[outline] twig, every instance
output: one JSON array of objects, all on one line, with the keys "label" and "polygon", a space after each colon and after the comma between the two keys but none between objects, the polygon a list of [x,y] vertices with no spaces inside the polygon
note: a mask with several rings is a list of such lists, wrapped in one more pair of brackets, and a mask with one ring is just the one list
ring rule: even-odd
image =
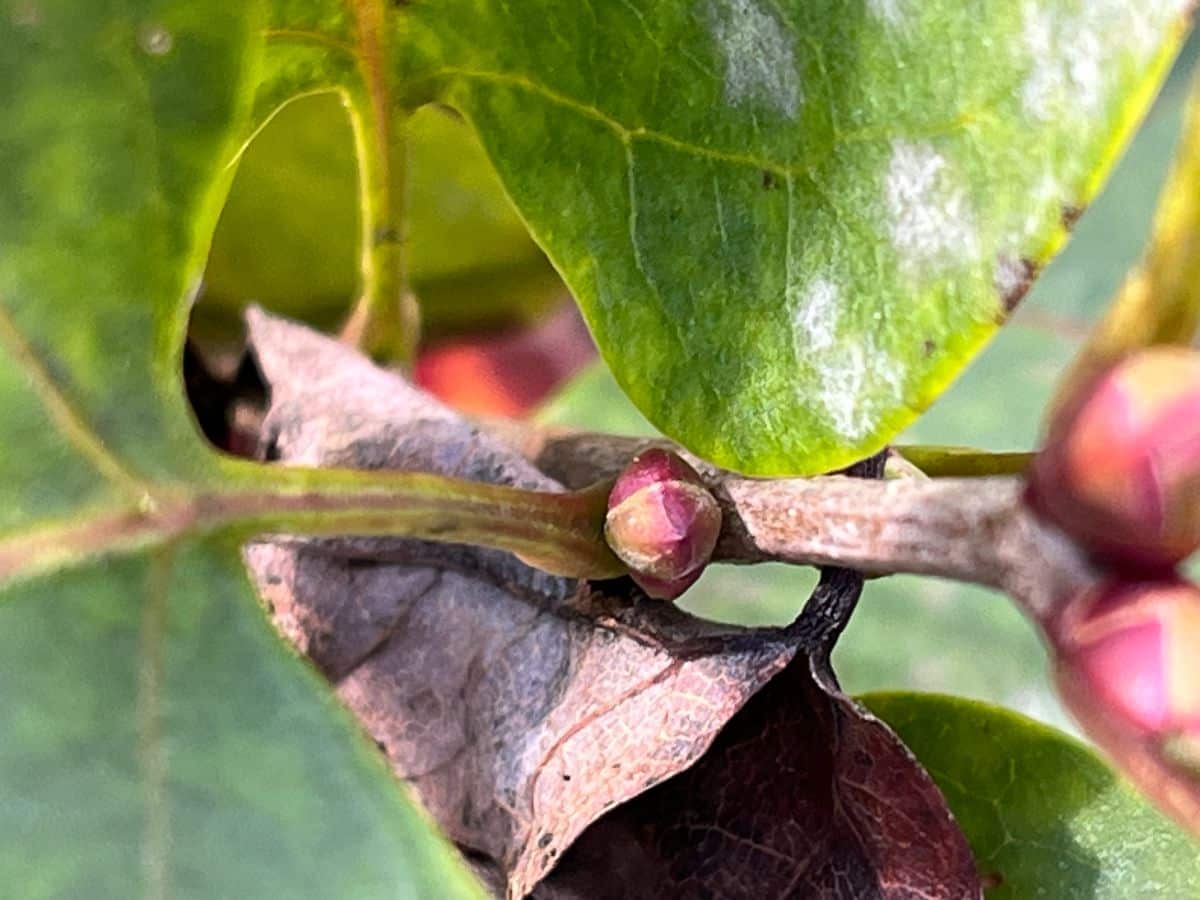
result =
[{"label": "twig", "polygon": [[532,428],[516,423],[488,423],[488,430],[520,451],[548,475],[573,488],[614,477],[634,454],[650,446],[665,446],[678,452],[696,467],[723,507],[724,523],[713,561],[740,564],[775,561],[802,565],[846,567],[871,575],[910,573],[936,576],[1002,589],[1032,616],[1042,619],[1059,598],[1077,592],[1100,575],[1074,543],[1033,516],[1022,501],[1023,480],[1017,477],[868,480],[837,475],[814,478],[757,479],[714,468],[666,441]]}]

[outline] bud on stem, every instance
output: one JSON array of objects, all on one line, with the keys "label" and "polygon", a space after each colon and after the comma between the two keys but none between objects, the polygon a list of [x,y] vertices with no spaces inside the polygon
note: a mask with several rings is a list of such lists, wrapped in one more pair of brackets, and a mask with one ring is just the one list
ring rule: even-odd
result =
[{"label": "bud on stem", "polygon": [[1155,347],[1124,360],[1089,386],[1051,428],[1045,448],[1037,456],[1030,473],[1028,500],[1037,512],[1063,529],[1106,563],[1147,572],[1164,572],[1200,547],[1200,355],[1185,348]]},{"label": "bud on stem", "polygon": [[1112,579],[1067,602],[1047,629],[1057,653],[1056,670],[1065,697],[1085,721],[1100,712],[1125,727],[1177,745],[1182,737],[1200,742],[1200,589],[1179,579],[1134,583]]},{"label": "bud on stem", "polygon": [[1095,742],[1104,749],[1135,783],[1184,826],[1200,836],[1200,589],[1175,578],[1136,583],[1113,578],[1067,601],[1045,627],[1054,654],[1056,681],[1065,704]]},{"label": "bud on stem", "polygon": [[618,477],[611,492],[605,526],[606,538],[614,553],[629,567],[631,576],[648,595],[661,599],[674,599],[697,580],[710,559],[720,531],[721,509],[693,468],[677,455],[667,450],[652,448],[636,456]]}]

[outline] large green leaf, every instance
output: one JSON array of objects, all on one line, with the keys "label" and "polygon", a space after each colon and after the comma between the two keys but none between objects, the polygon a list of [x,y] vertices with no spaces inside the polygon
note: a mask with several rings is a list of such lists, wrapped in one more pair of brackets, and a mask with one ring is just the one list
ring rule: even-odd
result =
[{"label": "large green leaf", "polygon": [[989,899],[1048,897],[1058,900],[1128,900],[1132,898],[1186,898],[1195,896],[1200,880],[1200,847],[1115,776],[1100,758],[1074,739],[1015,714],[981,704],[945,696],[885,693],[865,696],[863,701],[895,730],[935,780],[972,845],[981,873],[996,885],[986,892]]},{"label": "large green leaf", "polygon": [[69,897],[124,898],[144,897],[432,898],[477,896],[449,846],[431,836],[426,818],[398,799],[392,776],[316,673],[280,643],[261,613],[232,543],[188,543],[153,552],[99,561],[8,589],[0,598],[0,798],[0,883],[22,900]]},{"label": "large green leaf", "polygon": [[6,894],[24,898],[78,896],[456,897],[478,895],[452,849],[432,833],[324,685],[272,635],[244,573],[233,536],[198,537],[206,528],[200,495],[271,480],[220,459],[201,441],[184,400],[179,367],[188,306],[227,177],[225,166],[247,126],[261,54],[262,13],[257,4],[0,1],[0,427],[5,440],[0,467],[0,750],[0,879]]},{"label": "large green leaf", "polygon": [[1176,45],[1185,3],[1063,0],[963,4],[954,0],[723,0],[586,4],[553,0],[502,3],[450,0],[412,6],[405,30],[413,35],[412,77],[462,110],[473,120],[510,194],[583,306],[603,354],[632,400],[662,431],[718,464],[756,473],[812,473],[844,464],[879,447],[923,410],[996,328],[1029,279],[1062,242],[1066,217],[1090,200],[1124,136],[1143,109]]}]

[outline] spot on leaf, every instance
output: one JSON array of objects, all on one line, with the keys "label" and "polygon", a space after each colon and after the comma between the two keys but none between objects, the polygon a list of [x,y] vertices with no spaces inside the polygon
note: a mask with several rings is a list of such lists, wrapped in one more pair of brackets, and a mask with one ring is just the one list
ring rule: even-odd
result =
[{"label": "spot on leaf", "polygon": [[752,0],[719,0],[712,6],[713,35],[725,64],[724,95],[729,105],[740,106],[751,103],[768,107],[790,119],[794,118],[803,98],[791,40],[774,13],[767,7]]}]

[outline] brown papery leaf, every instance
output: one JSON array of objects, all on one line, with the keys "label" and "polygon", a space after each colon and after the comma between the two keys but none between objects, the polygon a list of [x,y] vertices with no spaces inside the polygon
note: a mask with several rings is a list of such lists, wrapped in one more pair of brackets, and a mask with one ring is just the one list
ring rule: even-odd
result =
[{"label": "brown papery leaf", "polygon": [[[970,852],[935,788],[891,732],[840,694],[819,687],[798,630],[718,627],[641,596],[626,578],[595,585],[542,573],[499,551],[389,538],[279,539],[252,544],[247,557],[280,630],[322,670],[442,828],[509,898],[527,896],[583,833],[585,838],[536,896],[823,897],[977,897]],[[271,396],[261,442],[268,456],[286,463],[424,471],[542,490],[561,488],[520,456],[433,399],[338,342],[254,310],[249,316],[251,345]]]},{"label": "brown papery leaf", "polygon": [[953,900],[983,896],[971,851],[933,782],[890,729],[838,690],[825,688],[802,653],[736,714],[697,765],[606,815],[581,835],[557,868],[534,892],[535,900],[687,898],[815,898],[826,900]]}]

